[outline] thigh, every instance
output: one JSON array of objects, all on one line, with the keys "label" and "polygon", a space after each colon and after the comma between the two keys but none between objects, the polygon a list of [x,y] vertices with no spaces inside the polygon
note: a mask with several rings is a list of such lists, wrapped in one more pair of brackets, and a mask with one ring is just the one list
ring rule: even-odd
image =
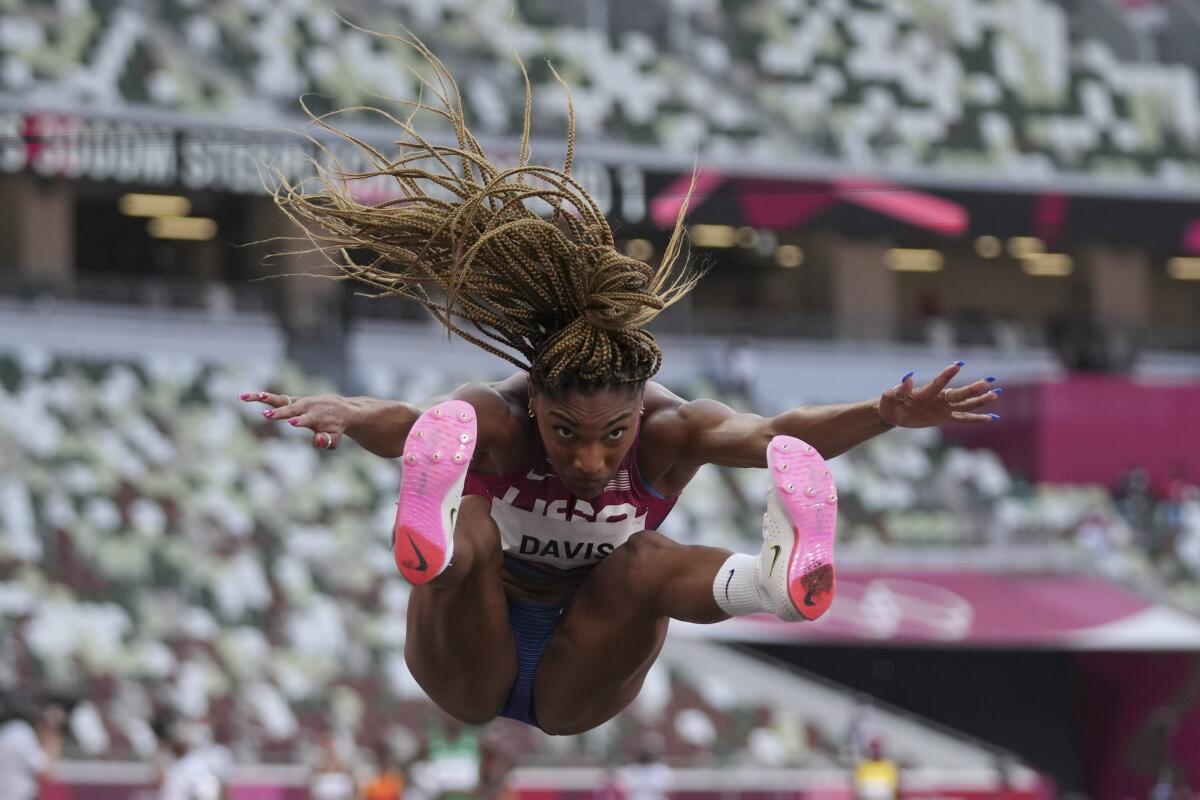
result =
[{"label": "thigh", "polygon": [[590,574],[568,602],[561,621],[538,668],[534,684],[534,697],[539,725],[551,734],[573,734],[592,729],[620,712],[636,697],[648,672],[662,648],[670,619],[657,611],[648,593],[653,586],[640,578],[638,573],[657,560],[655,550],[676,545],[657,533],[648,531],[637,534],[616,550]]},{"label": "thigh", "polygon": [[412,588],[409,598],[405,650],[406,661],[415,680],[436,704],[459,721],[478,724],[494,718],[503,706],[516,675],[516,651],[508,617],[508,603],[501,577],[502,560],[499,533],[490,515],[490,502],[483,497],[463,497],[455,527],[455,543],[451,566],[432,582]]}]

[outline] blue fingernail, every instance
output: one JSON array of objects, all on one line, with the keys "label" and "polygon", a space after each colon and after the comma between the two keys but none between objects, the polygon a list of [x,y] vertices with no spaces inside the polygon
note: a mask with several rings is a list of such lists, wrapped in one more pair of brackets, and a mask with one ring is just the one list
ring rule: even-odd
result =
[{"label": "blue fingernail", "polygon": [[902,383],[910,378],[915,374],[911,371],[904,375],[902,379]]},{"label": "blue fingernail", "polygon": [[1005,391],[1003,387],[995,387],[990,391],[994,394],[1001,394]]},{"label": "blue fingernail", "polygon": [[1001,416],[995,413],[989,413],[988,416],[993,419],[995,420],[999,420]]},{"label": "blue fingernail", "polygon": [[960,367],[964,366],[966,362],[961,360],[955,362],[956,365]]},{"label": "blue fingernail", "polygon": [[996,377],[992,376],[989,376],[984,378],[985,381],[991,383],[996,381]]}]

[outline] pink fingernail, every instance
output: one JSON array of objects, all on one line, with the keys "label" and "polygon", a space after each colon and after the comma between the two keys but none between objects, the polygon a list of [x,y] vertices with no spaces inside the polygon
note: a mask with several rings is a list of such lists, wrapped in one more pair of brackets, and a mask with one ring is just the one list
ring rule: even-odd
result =
[{"label": "pink fingernail", "polygon": [[293,426],[298,426],[299,424],[299,419],[297,418],[292,418],[288,420],[288,423]]},{"label": "pink fingernail", "polygon": [[274,409],[268,409],[263,411],[263,416],[269,419],[273,418],[276,413]]},{"label": "pink fingernail", "polygon": [[250,398],[250,394],[246,392],[244,392],[238,395],[238,399],[241,400],[245,401],[249,399]]},{"label": "pink fingernail", "polygon": [[324,448],[329,444],[330,438],[325,434],[321,434],[317,436],[318,446]]}]

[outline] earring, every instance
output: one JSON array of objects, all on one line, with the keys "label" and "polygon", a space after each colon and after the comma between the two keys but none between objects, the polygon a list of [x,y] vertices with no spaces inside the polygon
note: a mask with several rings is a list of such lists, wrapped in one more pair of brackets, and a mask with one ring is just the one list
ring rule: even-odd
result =
[{"label": "earring", "polygon": [[643,404],[640,409],[640,416],[644,416],[645,412],[645,408]]},{"label": "earring", "polygon": [[530,404],[527,409],[528,416],[531,420],[535,418],[535,413],[533,409],[532,404]]}]

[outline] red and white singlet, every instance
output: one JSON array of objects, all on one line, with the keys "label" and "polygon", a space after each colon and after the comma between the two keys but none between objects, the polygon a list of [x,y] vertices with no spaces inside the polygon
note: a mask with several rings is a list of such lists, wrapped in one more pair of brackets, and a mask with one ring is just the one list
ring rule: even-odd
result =
[{"label": "red and white singlet", "polygon": [[506,564],[528,577],[574,575],[588,571],[636,532],[656,529],[674,506],[678,497],[663,498],[644,482],[638,467],[638,441],[631,447],[604,491],[592,500],[579,499],[566,489],[550,464],[540,438],[535,437],[530,460],[522,469],[512,475],[498,476],[468,473],[463,493],[491,498],[491,515],[499,527]]}]

